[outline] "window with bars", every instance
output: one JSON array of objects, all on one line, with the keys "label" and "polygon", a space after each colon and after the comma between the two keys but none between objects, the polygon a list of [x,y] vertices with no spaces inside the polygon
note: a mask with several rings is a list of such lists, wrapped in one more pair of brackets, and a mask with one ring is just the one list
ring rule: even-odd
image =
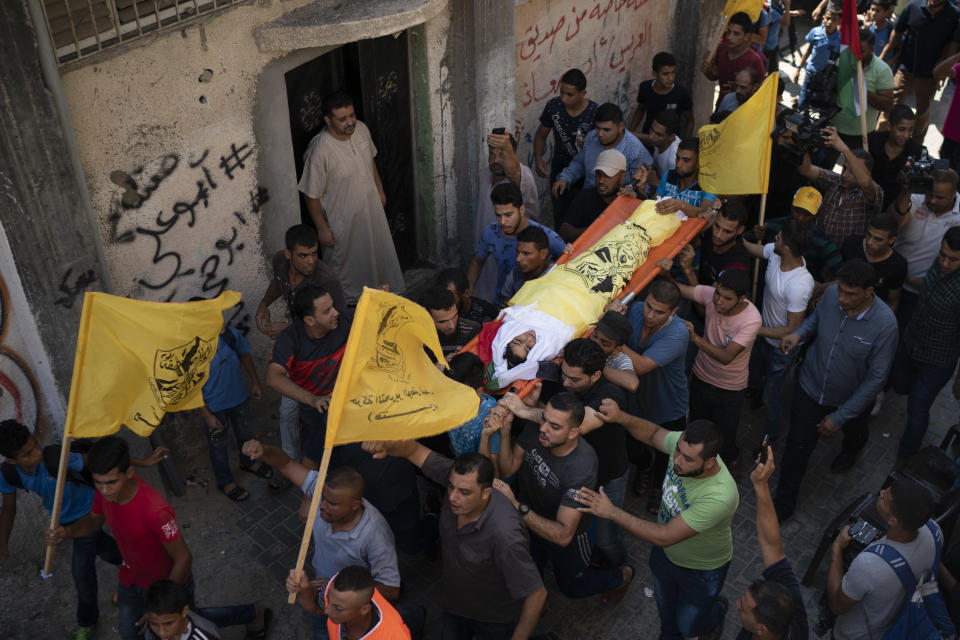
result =
[{"label": "window with bars", "polygon": [[75,61],[136,38],[173,26],[177,26],[202,14],[207,14],[232,5],[238,4],[245,0],[43,0],[43,7],[49,32],[59,64]]}]

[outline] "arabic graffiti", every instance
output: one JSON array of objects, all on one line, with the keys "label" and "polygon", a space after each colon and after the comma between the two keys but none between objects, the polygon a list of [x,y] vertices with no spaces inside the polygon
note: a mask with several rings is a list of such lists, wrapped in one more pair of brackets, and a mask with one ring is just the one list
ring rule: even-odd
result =
[{"label": "arabic graffiti", "polygon": [[69,309],[74,306],[77,296],[87,289],[89,285],[97,281],[97,274],[92,268],[75,275],[72,267],[66,269],[62,277],[58,289],[63,295],[55,300],[54,304]]},{"label": "arabic graffiti", "polygon": [[[117,245],[135,243],[140,237],[150,241],[147,265],[137,265],[136,288],[127,294],[139,298],[144,293],[165,301],[186,299],[190,293],[212,298],[230,287],[231,272],[235,269],[265,203],[270,199],[266,188],[256,185],[249,192],[238,191],[237,179],[250,168],[255,150],[251,143],[229,143],[222,154],[210,149],[183,158],[177,154],[169,153],[128,173],[118,170],[111,172],[110,180],[123,190],[114,194],[108,216],[110,244]],[[77,287],[89,285],[88,275],[64,275],[64,304],[71,303]],[[250,318],[241,301],[229,321],[244,333],[249,332]]]}]

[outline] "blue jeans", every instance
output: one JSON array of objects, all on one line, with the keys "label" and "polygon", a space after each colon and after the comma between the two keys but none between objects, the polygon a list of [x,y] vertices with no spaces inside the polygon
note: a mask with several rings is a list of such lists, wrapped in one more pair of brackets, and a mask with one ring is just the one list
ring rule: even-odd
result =
[{"label": "blue jeans", "polygon": [[[213,412],[223,426],[223,430],[215,431],[205,428],[210,459],[217,486],[221,488],[234,481],[230,468],[228,456],[228,443],[226,437],[227,428],[231,426],[238,444],[238,449],[242,450],[243,443],[253,437],[249,427],[249,400],[245,400],[241,404],[231,408]],[[250,466],[254,461],[240,452],[240,465],[244,467]]]},{"label": "blue jeans", "polygon": [[77,592],[77,622],[79,626],[95,626],[99,620],[98,587],[96,560],[98,556],[106,562],[118,566],[123,560],[114,539],[101,529],[92,535],[73,539],[72,574]]},{"label": "blue jeans", "polygon": [[[137,628],[136,624],[145,614],[145,589],[135,584],[128,586],[118,583],[118,630],[122,640],[140,640],[143,636],[143,628]],[[256,619],[256,607],[252,604],[199,608],[195,606],[195,583],[192,574],[184,585],[188,607],[199,615],[211,621],[220,628],[251,623]]]},{"label": "blue jeans", "polygon": [[[595,547],[601,552],[611,567],[619,567],[625,562],[627,555],[624,534],[621,528],[612,521],[607,519],[597,518],[595,528]],[[622,509],[625,499],[629,470],[620,477],[606,482],[602,487],[613,504]]]},{"label": "blue jeans", "polygon": [[902,345],[891,374],[895,392],[908,395],[907,408],[907,420],[905,429],[899,444],[898,460],[906,460],[913,456],[920,448],[929,424],[931,406],[939,393],[951,378],[957,364],[956,359],[947,364],[930,364],[918,362],[906,354]]},{"label": "blue jeans", "polygon": [[653,577],[656,598],[661,625],[660,638],[664,640],[680,640],[691,637],[696,637],[717,627],[722,621],[723,610],[716,599],[722,589],[729,566],[729,562],[718,568],[710,570],[699,570],[680,567],[670,562],[662,548],[654,546],[651,550],[649,564]]},{"label": "blue jeans", "polygon": [[779,435],[781,425],[783,385],[786,372],[794,358],[795,350],[786,355],[778,346],[771,345],[765,338],[758,338],[754,346],[753,354],[762,375],[762,397],[766,409],[765,432],[772,440],[776,440]]},{"label": "blue jeans", "polygon": [[593,547],[589,530],[574,536],[573,540],[564,548],[545,540],[536,534],[530,534],[530,554],[542,575],[547,562],[551,563],[561,593],[568,598],[573,599],[583,598],[606,592],[622,584],[623,576],[620,569],[594,569],[589,566]]}]

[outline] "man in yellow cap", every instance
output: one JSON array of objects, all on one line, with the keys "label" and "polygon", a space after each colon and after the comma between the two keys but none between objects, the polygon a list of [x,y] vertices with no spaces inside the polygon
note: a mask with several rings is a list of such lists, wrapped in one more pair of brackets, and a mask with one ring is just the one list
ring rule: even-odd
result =
[{"label": "man in yellow cap", "polygon": [[[798,189],[792,202],[790,217],[802,223],[812,225],[813,237],[812,244],[804,256],[806,266],[817,282],[828,282],[843,261],[840,250],[820,227],[815,224],[822,198],[818,189],[808,186]],[[766,225],[755,225],[753,232],[754,238],[759,242],[766,243],[773,242],[776,235],[781,229],[788,217],[782,217],[767,221]]]}]

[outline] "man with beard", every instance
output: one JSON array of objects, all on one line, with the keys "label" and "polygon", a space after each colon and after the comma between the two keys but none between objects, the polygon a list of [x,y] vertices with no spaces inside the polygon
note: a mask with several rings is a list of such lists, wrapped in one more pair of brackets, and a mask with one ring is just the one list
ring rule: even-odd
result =
[{"label": "man with beard", "polygon": [[[307,285],[318,285],[330,293],[335,307],[343,309],[345,303],[343,290],[336,274],[319,256],[318,236],[315,230],[308,225],[298,224],[289,228],[285,235],[285,249],[278,251],[272,261],[273,277],[258,306],[255,318],[258,329],[267,336],[275,339],[290,323],[272,322],[269,306],[281,296],[286,304],[289,317],[293,322],[296,318],[294,311],[294,298],[297,292]],[[301,453],[297,402],[286,396],[281,396],[279,411],[281,441],[284,452],[292,459],[299,460]],[[271,487],[278,488],[285,486],[285,481],[279,475],[271,480]]]},{"label": "man with beard", "polygon": [[[520,190],[525,213],[529,219],[536,220],[538,216],[539,198],[534,175],[531,169],[519,161],[516,153],[517,143],[512,134],[502,133],[492,133],[487,136],[488,154],[488,170],[480,169],[477,192],[477,199],[474,215],[474,241],[479,242],[483,234],[490,225],[497,221],[491,197],[493,189],[502,184],[512,184]],[[492,263],[487,265],[475,282],[472,292],[475,299],[488,302],[495,302],[495,286],[497,282],[497,269]]]},{"label": "man with beard", "polygon": [[[328,580],[343,568],[352,565],[361,565],[370,570],[378,590],[388,600],[399,598],[401,582],[393,534],[381,513],[363,497],[364,480],[356,470],[348,467],[339,467],[329,471],[323,485],[321,499],[313,530],[314,551],[311,562],[316,576],[310,582],[310,590],[322,592]],[[291,459],[280,449],[253,439],[243,444],[243,452],[252,459],[260,459],[281,473],[292,483],[302,489],[305,495],[312,496],[316,486],[318,473]],[[326,615],[314,614],[314,630],[326,630]],[[297,584],[291,571],[287,581],[289,587]]]},{"label": "man with beard", "polygon": [[[476,637],[493,640],[526,639],[536,625],[548,594],[529,551],[528,534],[520,515],[504,494],[493,490],[494,466],[488,458],[476,452],[463,453],[453,460],[437,453],[416,441],[363,443],[364,448],[376,457],[402,456],[421,469],[428,478],[447,487],[448,495],[441,509],[439,526],[442,557],[442,577],[441,606],[443,613],[442,637],[455,639]],[[496,414],[484,424],[484,428],[501,426],[501,418]]]},{"label": "man with beard", "polygon": [[551,258],[555,260],[563,253],[565,246],[563,240],[552,230],[527,218],[521,189],[508,181],[494,187],[490,196],[496,218],[483,232],[476,246],[475,254],[468,267],[467,276],[471,289],[475,291],[488,257],[493,256],[497,271],[494,293],[494,301],[498,304],[502,302],[502,289],[508,275],[517,264],[517,235],[530,225],[543,229],[549,240]]},{"label": "man with beard", "polygon": [[742,203],[731,201],[722,206],[709,233],[704,233],[701,239],[701,252],[699,268],[696,279],[689,279],[693,272],[692,261],[693,253],[692,248],[681,254],[680,260],[689,281],[707,285],[715,283],[721,274],[728,269],[735,269],[749,271],[751,261],[742,236],[747,223],[748,211]]},{"label": "man with beard", "polygon": [[666,430],[651,422],[622,412],[613,400],[605,400],[597,414],[602,421],[622,424],[634,438],[670,456],[671,460],[663,481],[663,497],[656,523],[632,515],[614,506],[602,488],[596,491],[587,486],[581,487],[577,499],[581,511],[609,519],[636,537],[651,544],[650,563],[660,621],[660,637],[667,640],[697,637],[704,639],[720,638],[728,602],[720,595],[733,552],[730,522],[740,502],[736,484],[718,454],[722,444],[722,437],[716,426],[708,420],[694,420],[681,432]]},{"label": "man with beard", "polygon": [[574,242],[619,194],[627,169],[627,162],[625,156],[615,149],[607,149],[598,155],[594,169],[595,185],[579,192],[567,210],[566,219],[559,227],[559,233],[566,242]]},{"label": "man with beard", "polygon": [[735,89],[733,93],[728,93],[720,102],[716,110],[717,114],[724,112],[732,112],[747,101],[759,88],[762,82],[762,77],[759,71],[754,67],[745,67],[736,73],[734,85]]},{"label": "man with beard", "polygon": [[[536,410],[538,419],[527,424],[515,441],[511,432],[513,414],[508,411],[502,419],[499,464],[504,477],[516,476],[516,494],[504,481],[494,481],[494,488],[506,495],[530,530],[530,553],[541,571],[549,561],[553,566],[558,585],[564,596],[575,599],[602,593],[605,604],[612,604],[621,601],[634,575],[634,569],[627,564],[617,569],[595,569],[590,567],[592,547],[590,540],[591,519],[582,517],[576,498],[581,487],[596,487],[598,460],[593,448],[580,437],[580,427],[585,415],[583,403],[572,392],[560,392],[552,397],[543,408]],[[523,400],[529,404],[537,403],[539,394],[535,391]]]},{"label": "man with beard", "polygon": [[574,184],[582,178],[584,190],[594,186],[594,175],[589,173],[589,168],[596,166],[599,155],[605,150],[614,149],[622,153],[626,160],[628,174],[633,174],[641,165],[650,165],[652,158],[643,143],[633,134],[626,130],[622,112],[618,106],[612,103],[605,103],[597,109],[594,128],[585,138],[581,149],[565,169],[559,173],[552,189],[553,197],[560,197],[570,185]]},{"label": "man with beard", "polygon": [[355,304],[364,286],[388,286],[394,293],[403,293],[405,285],[385,213],[386,195],[374,159],[377,151],[366,125],[357,120],[352,98],[341,92],[324,100],[323,113],[326,126],[311,141],[304,158],[304,167],[299,186],[322,245],[329,249],[326,258],[342,280],[347,304]]}]

